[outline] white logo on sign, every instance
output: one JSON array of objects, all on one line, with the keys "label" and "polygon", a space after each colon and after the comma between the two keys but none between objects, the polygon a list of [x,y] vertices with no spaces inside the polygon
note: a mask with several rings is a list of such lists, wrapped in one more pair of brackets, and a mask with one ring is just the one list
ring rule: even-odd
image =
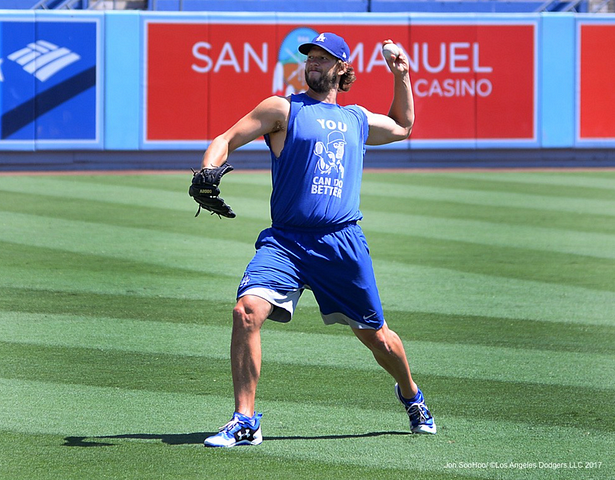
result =
[{"label": "white logo on sign", "polygon": [[44,40],[40,40],[36,42],[28,44],[25,48],[19,50],[9,55],[8,59],[17,63],[22,66],[24,71],[33,75],[43,83],[53,75],[69,65],[81,59],[81,57],[77,54],[64,47],[60,47]]}]

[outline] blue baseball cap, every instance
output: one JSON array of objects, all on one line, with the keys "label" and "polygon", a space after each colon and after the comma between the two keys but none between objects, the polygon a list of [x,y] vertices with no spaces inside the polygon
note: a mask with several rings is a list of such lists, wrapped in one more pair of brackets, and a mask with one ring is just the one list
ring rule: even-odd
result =
[{"label": "blue baseball cap", "polygon": [[311,42],[302,44],[298,47],[298,51],[306,56],[314,45],[315,46],[322,48],[337,58],[345,62],[347,62],[350,56],[350,51],[347,44],[343,38],[333,33],[324,32],[314,38]]}]

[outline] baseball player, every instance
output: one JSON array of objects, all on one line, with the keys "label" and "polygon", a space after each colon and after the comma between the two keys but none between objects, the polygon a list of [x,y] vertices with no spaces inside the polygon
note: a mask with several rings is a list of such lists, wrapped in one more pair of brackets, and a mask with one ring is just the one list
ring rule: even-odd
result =
[{"label": "baseball player", "polygon": [[262,442],[261,413],[255,412],[255,395],[261,367],[261,345],[260,330],[266,319],[282,322],[289,322],[305,288],[313,292],[325,324],[341,323],[349,326],[360,341],[370,349],[376,360],[395,380],[395,393],[409,416],[411,433],[436,434],[436,426],[421,391],[413,380],[402,342],[385,320],[366,240],[358,223],[362,218],[359,202],[365,145],[380,145],[409,138],[414,120],[414,108],[408,60],[402,51],[386,60],[394,78],[394,98],[388,115],[372,113],[359,106],[341,107],[337,102],[337,93],[348,91],[356,78],[352,67],[348,62],[351,53],[344,39],[332,33],[322,33],[309,42],[299,46],[299,51],[307,56],[305,67],[306,92],[285,97],[273,96],[265,99],[227,131],[213,140],[203,157],[203,169],[212,172],[225,167],[229,153],[263,135],[271,152],[273,188],[270,201],[272,225],[258,236],[255,255],[247,267],[239,286],[233,316],[231,347],[231,362],[235,401],[235,412],[230,422],[204,441],[207,447],[232,447],[238,445],[256,445]]}]

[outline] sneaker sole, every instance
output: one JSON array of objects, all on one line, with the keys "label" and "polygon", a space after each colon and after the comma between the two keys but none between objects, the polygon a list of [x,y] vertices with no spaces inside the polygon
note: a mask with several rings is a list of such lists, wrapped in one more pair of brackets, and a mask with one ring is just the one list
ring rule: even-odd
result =
[{"label": "sneaker sole", "polygon": [[426,425],[419,425],[410,431],[414,434],[436,434],[437,432],[437,428],[434,422],[433,426],[430,427]]},{"label": "sneaker sole", "polygon": [[203,442],[205,447],[218,448],[231,448],[237,446],[254,446],[262,444],[263,439],[259,429],[255,434],[255,438],[251,441],[247,440],[242,440],[228,445],[211,443],[207,439]]}]

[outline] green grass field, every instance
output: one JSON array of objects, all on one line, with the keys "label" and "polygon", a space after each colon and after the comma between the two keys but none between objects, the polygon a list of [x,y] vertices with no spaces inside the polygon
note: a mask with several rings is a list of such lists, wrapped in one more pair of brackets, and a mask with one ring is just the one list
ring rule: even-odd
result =
[{"label": "green grass field", "polygon": [[229,361],[230,319],[236,287],[251,256],[258,231],[268,226],[269,173],[238,171],[226,176],[221,190],[239,217],[231,220],[202,215],[195,219],[196,205],[187,194],[189,174],[0,176],[0,478],[5,479],[470,479],[615,479],[615,171],[564,172],[366,172],[363,187],[363,228],[369,241],[388,323],[403,338],[415,376],[438,423],[438,436],[409,436],[406,416],[394,396],[393,383],[346,327],[324,327],[311,294],[306,293],[291,324],[266,323],[263,333],[264,361],[257,406],[264,413],[262,446],[206,450],[201,441],[230,419],[233,408]]}]

